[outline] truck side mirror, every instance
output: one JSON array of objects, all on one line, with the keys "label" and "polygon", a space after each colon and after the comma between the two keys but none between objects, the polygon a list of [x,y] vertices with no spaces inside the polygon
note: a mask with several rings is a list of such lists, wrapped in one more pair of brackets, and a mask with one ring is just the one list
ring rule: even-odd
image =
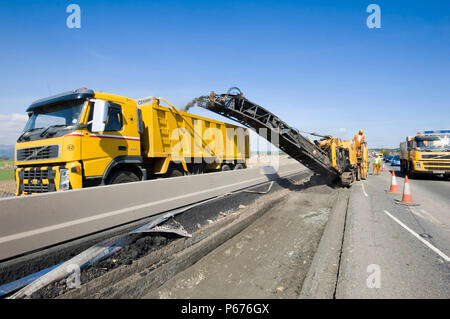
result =
[{"label": "truck side mirror", "polygon": [[94,132],[102,132],[105,130],[105,126],[107,121],[108,110],[109,106],[108,102],[101,100],[95,100],[93,106],[94,107],[93,114],[92,127],[91,131]]}]

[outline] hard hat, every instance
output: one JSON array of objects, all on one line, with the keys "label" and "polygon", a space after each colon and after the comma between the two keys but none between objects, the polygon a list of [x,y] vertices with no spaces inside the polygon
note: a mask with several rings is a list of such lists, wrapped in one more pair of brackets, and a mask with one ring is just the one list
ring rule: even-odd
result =
[{"label": "hard hat", "polygon": [[359,133],[363,133],[363,130],[360,130]]}]

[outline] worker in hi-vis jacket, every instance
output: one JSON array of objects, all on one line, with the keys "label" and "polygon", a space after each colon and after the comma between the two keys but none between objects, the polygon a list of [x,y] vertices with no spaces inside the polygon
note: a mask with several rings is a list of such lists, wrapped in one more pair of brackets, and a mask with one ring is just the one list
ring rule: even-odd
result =
[{"label": "worker in hi-vis jacket", "polygon": [[361,145],[364,141],[365,143],[365,136],[362,129],[357,134],[355,134],[353,140],[357,150],[357,152],[360,152],[361,150]]},{"label": "worker in hi-vis jacket", "polygon": [[373,175],[378,175],[380,174],[380,170],[382,163],[382,159],[379,153],[377,156],[373,158]]}]

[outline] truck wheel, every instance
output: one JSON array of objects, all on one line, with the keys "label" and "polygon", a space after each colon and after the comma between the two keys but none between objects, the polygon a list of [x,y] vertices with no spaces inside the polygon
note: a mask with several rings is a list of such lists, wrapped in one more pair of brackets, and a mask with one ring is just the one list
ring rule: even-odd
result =
[{"label": "truck wheel", "polygon": [[244,169],[244,165],[240,163],[238,163],[234,168],[234,170],[243,169]]},{"label": "truck wheel", "polygon": [[221,168],[221,171],[227,171],[231,170],[231,169],[230,165],[226,164],[223,164]]},{"label": "truck wheel", "polygon": [[181,169],[175,168],[170,168],[167,173],[166,172],[167,177],[175,177],[184,176],[184,171],[179,170]]},{"label": "truck wheel", "polygon": [[356,171],[356,180],[359,181],[361,180],[361,169],[359,166]]},{"label": "truck wheel", "polygon": [[127,171],[118,171],[109,177],[106,184],[116,184],[134,182],[139,181],[139,179],[134,173]]},{"label": "truck wheel", "polygon": [[189,175],[194,175],[203,174],[204,172],[204,165],[202,164],[196,164],[189,167]]}]

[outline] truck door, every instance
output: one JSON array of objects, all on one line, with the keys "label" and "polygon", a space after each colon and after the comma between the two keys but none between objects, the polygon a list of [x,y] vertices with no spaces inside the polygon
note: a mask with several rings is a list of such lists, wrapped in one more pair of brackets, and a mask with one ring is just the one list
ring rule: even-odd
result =
[{"label": "truck door", "polygon": [[[104,132],[95,133],[91,132],[91,124],[88,125],[86,130],[83,132],[82,145],[82,156],[84,164],[84,173],[87,180],[99,179],[103,176],[108,166],[116,157],[123,155],[127,155],[128,146],[126,136],[123,135],[124,129],[124,120],[121,105],[109,101],[108,114]],[[90,107],[87,123],[92,122],[93,112],[93,103],[90,103],[89,109]]]}]

